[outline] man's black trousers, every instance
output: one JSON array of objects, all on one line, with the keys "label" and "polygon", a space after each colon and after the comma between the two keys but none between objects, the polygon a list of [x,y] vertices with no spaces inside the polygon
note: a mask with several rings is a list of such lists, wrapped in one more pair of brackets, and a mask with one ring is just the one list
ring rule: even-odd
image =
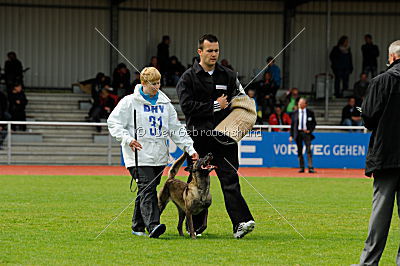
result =
[{"label": "man's black trousers", "polygon": [[[217,166],[216,172],[219,179],[223,194],[225,203],[225,206],[232,223],[234,232],[239,223],[255,219],[252,216],[246,202],[241,193],[238,174],[237,173],[237,169],[239,168],[238,153],[238,145],[232,141],[233,144],[227,145],[220,144],[214,137],[204,136],[192,136],[194,143],[194,147],[200,157],[203,157],[210,152],[213,154],[213,160],[210,164]],[[204,212],[192,217],[195,230],[201,226],[203,222]]]},{"label": "man's black trousers", "polygon": [[[138,232],[145,232],[145,227],[150,234],[154,227],[160,224],[160,212],[158,207],[158,203],[156,187],[160,184],[161,177],[165,166],[139,166],[138,169],[139,173],[137,197],[135,201],[135,206],[133,215],[132,220],[132,230]],[[129,167],[128,169],[131,175],[134,176],[135,167]]]},{"label": "man's black trousers", "polygon": [[311,146],[311,142],[312,136],[310,133],[306,133],[302,131],[299,131],[296,141],[297,146],[298,150],[298,157],[300,166],[300,170],[305,168],[304,164],[303,149],[303,141],[306,147],[306,151],[308,163],[308,167],[309,169],[313,169],[312,157]]}]

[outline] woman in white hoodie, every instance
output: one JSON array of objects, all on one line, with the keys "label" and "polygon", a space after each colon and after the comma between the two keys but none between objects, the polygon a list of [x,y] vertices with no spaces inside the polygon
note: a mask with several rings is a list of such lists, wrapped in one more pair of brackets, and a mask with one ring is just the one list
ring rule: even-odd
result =
[{"label": "woman in white hoodie", "polygon": [[[141,84],[136,85],[134,93],[123,98],[112,112],[107,121],[109,130],[111,135],[121,142],[123,156],[125,164],[132,177],[136,177],[135,172],[135,150],[137,150],[138,172],[138,195],[135,202],[135,207],[132,220],[132,233],[136,235],[145,235],[145,228],[149,232],[149,237],[157,238],[166,231],[165,225],[160,223],[160,215],[158,207],[157,194],[156,188],[160,181],[164,169],[168,163],[169,154],[167,141],[169,137],[177,146],[190,155],[195,161],[199,158],[193,147],[193,141],[188,135],[184,126],[179,122],[176,111],[172,105],[170,100],[163,92],[159,91],[161,76],[158,70],[153,67],[145,67],[140,74]],[[136,110],[137,139],[134,138],[135,134],[134,125],[134,113]]]}]

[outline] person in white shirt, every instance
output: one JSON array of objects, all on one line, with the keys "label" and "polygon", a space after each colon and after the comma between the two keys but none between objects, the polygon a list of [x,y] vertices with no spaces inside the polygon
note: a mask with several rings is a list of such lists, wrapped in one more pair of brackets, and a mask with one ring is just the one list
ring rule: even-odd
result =
[{"label": "person in white shirt", "polygon": [[[168,149],[168,137],[172,139],[178,147],[191,156],[192,160],[198,160],[198,155],[193,147],[193,142],[187,133],[185,127],[179,122],[176,111],[171,103],[170,99],[160,90],[160,86],[161,74],[155,67],[145,67],[140,74],[141,84],[136,85],[134,93],[123,98],[110,115],[107,121],[109,130],[111,135],[121,142],[122,151],[125,165],[134,179],[138,176],[137,185],[138,183],[138,195],[135,202],[135,207],[132,222],[132,233],[140,236],[145,235],[145,228],[149,232],[149,237],[157,238],[166,231],[165,225],[160,223],[160,215],[158,205],[156,188],[159,183],[164,169],[168,163],[169,154]],[[137,152],[138,175],[135,172],[135,149]],[[136,113],[137,139],[134,138],[135,134],[135,111]]]},{"label": "person in white shirt", "polygon": [[315,138],[312,134],[316,126],[316,122],[314,112],[307,108],[307,100],[304,98],[300,98],[298,104],[298,109],[292,115],[292,117],[289,142],[295,140],[297,145],[299,163],[300,167],[299,173],[304,173],[304,169],[303,146],[303,142],[305,143],[308,163],[309,173],[315,173],[313,166],[312,160],[311,141]]}]

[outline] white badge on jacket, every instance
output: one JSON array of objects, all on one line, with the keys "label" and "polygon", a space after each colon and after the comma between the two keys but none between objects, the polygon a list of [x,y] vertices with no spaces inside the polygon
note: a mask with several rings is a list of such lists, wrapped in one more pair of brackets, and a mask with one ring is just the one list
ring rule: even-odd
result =
[{"label": "white badge on jacket", "polygon": [[225,90],[226,91],[227,90],[227,86],[225,85],[216,85],[216,89],[219,90]]}]

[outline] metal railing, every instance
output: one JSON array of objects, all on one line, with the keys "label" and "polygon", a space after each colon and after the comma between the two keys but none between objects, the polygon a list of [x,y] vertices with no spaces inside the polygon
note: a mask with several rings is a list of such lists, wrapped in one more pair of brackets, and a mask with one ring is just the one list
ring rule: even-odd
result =
[{"label": "metal railing", "polygon": [[[47,122],[25,121],[0,121],[0,125],[7,125],[7,164],[10,165],[12,158],[12,125],[25,125],[48,126],[88,126],[92,127],[99,126],[107,126],[107,123],[80,122]],[[316,130],[359,130],[367,134],[367,129],[362,126],[316,126]],[[265,130],[271,133],[273,129],[290,129],[290,125],[255,125],[254,128],[255,129]],[[112,138],[110,134],[106,134],[108,135],[107,148],[107,161],[108,165],[112,165]]]}]

